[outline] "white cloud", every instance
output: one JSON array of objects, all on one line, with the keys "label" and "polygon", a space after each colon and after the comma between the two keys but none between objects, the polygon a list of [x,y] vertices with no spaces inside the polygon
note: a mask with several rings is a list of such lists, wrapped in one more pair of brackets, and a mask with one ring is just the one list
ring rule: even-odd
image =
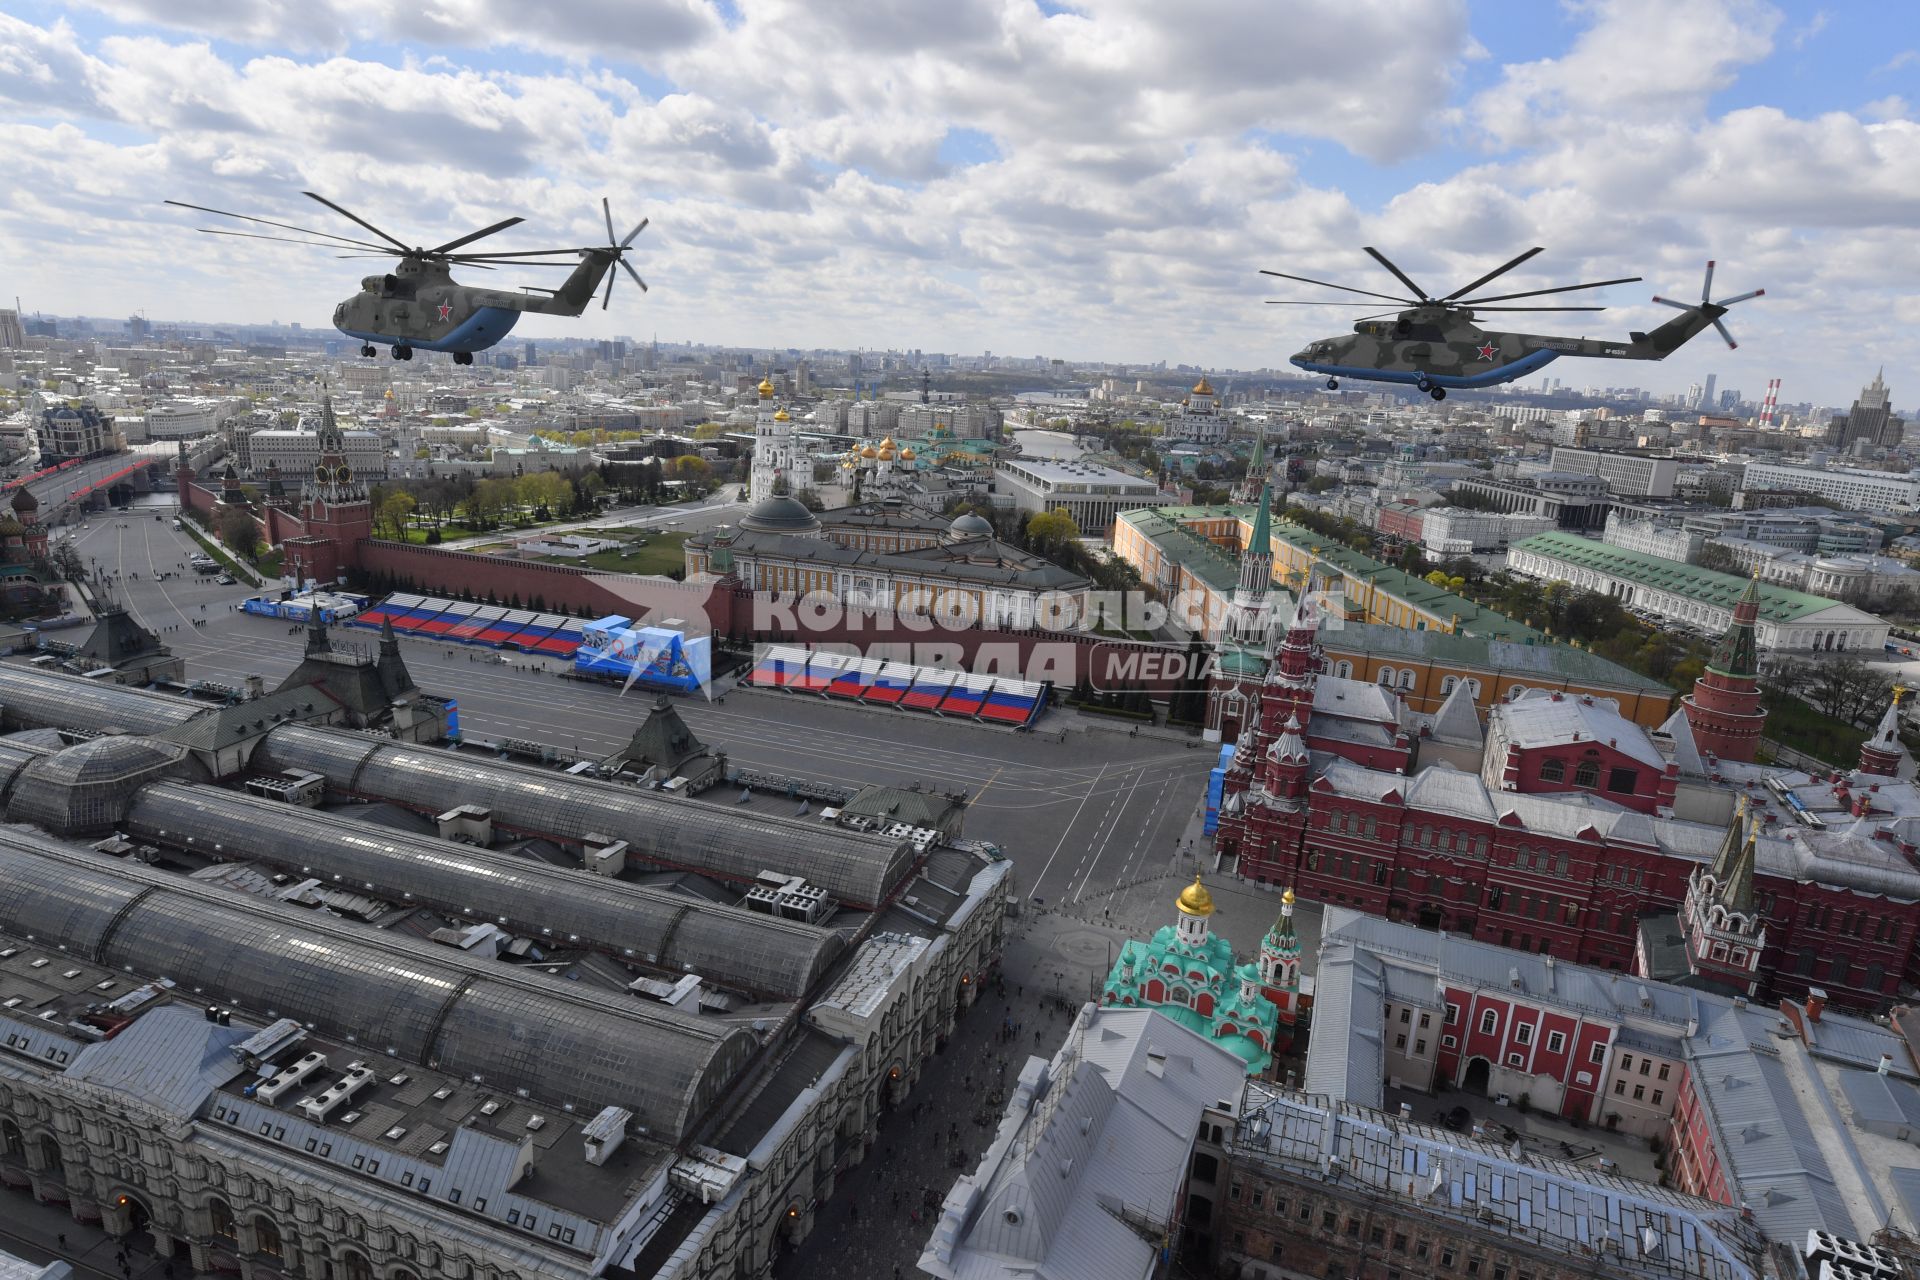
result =
[{"label": "white cloud", "polygon": [[1505,67],[1501,84],[1479,95],[1471,112],[1480,130],[1502,146],[1531,145],[1545,133],[1585,130],[1619,122],[1645,122],[1696,115],[1710,93],[1728,86],[1740,69],[1765,57],[1772,50],[1772,36],[1781,21],[1778,11],[1758,0],[1695,0],[1678,6],[1667,0],[1584,0],[1572,7],[1592,20],[1566,55]]},{"label": "white cloud", "polygon": [[[597,243],[603,193],[625,225],[651,214],[639,264],[655,291],[550,332],[646,332],[763,344],[900,345],[1276,365],[1307,336],[1344,327],[1348,311],[1260,307],[1262,296],[1302,296],[1254,274],[1261,265],[1383,289],[1394,283],[1357,249],[1377,243],[1432,291],[1451,289],[1533,243],[1548,250],[1508,278],[1516,289],[1639,273],[1647,283],[1611,291],[1606,315],[1510,317],[1607,333],[1657,321],[1648,292],[1689,292],[1706,257],[1719,256],[1729,292],[1765,283],[1769,297],[1736,315],[1740,353],[1686,352],[1733,380],[1747,359],[1809,384],[1895,337],[1860,332],[1859,314],[1896,316],[1920,289],[1920,130],[1897,95],[1848,113],[1798,117],[1768,106],[1710,115],[1712,96],[1785,45],[1835,32],[1784,31],[1778,12],[1753,0],[1584,0],[1568,8],[1580,30],[1555,56],[1497,69],[1459,1],[1305,0],[1284,6],[1233,0],[1089,0],[1044,12],[1033,0],[955,0],[933,7],[737,0],[725,21],[705,0],[604,0],[548,7],[536,21],[505,0],[84,1],[125,28],[102,40],[0,14],[0,149],[11,165],[0,199],[0,250],[12,287],[52,309],[121,315],[136,304],[185,316],[320,318],[365,265],[287,246],[193,236],[195,220],[157,205],[166,195],[358,235],[297,192],[320,190],[409,241],[435,242],[515,212],[529,219],[498,244]],[[1431,157],[1463,137],[1479,148],[1470,162],[1436,173]],[[1687,380],[1679,365],[1595,379]],[[963,162],[942,161],[954,135],[976,142]],[[1458,83],[1468,72],[1492,86],[1468,98]],[[392,44],[414,51],[387,62],[365,53]]]}]

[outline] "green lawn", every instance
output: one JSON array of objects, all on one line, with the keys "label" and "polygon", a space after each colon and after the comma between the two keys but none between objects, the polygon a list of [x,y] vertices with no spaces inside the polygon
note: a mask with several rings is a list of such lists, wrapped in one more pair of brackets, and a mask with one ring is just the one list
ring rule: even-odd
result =
[{"label": "green lawn", "polygon": [[1767,717],[1763,729],[1764,736],[1786,746],[1844,768],[1852,768],[1858,764],[1859,750],[1868,735],[1867,731],[1844,723],[1817,710],[1791,695],[1766,698]]},{"label": "green lawn", "polygon": [[683,544],[688,534],[677,532],[650,532],[645,537],[645,545],[631,548],[627,554],[617,551],[604,551],[579,559],[563,557],[539,557],[543,562],[586,567],[607,572],[619,572],[649,575],[664,575],[684,568]]}]

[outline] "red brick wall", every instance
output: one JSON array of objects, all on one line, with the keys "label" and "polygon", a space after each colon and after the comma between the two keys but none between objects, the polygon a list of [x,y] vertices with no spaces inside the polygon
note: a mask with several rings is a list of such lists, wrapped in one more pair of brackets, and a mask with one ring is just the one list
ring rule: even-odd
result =
[{"label": "red brick wall", "polygon": [[549,611],[577,613],[583,608],[597,615],[631,612],[624,601],[599,585],[592,574],[577,568],[522,561],[496,556],[376,540],[357,542],[352,562],[364,573],[390,575],[396,588],[430,594],[470,595],[485,599],[490,592],[497,600],[519,596],[523,606],[537,596]]},{"label": "red brick wall", "polygon": [[[384,575],[399,590],[508,600],[517,596],[525,608],[537,597],[546,609],[572,613],[677,616],[696,626],[703,619],[717,634],[814,646],[852,647],[867,655],[931,665],[964,664],[969,669],[1016,678],[1047,680],[1071,689],[1085,669],[1097,687],[1142,686],[1161,697],[1176,687],[1179,675],[1137,664],[1168,653],[1161,647],[1040,631],[951,630],[930,626],[918,630],[891,616],[846,618],[812,626],[802,610],[756,607],[753,592],[603,575],[584,569],[377,540],[357,542],[352,562],[363,574]],[[778,624],[754,633],[755,613]]]}]

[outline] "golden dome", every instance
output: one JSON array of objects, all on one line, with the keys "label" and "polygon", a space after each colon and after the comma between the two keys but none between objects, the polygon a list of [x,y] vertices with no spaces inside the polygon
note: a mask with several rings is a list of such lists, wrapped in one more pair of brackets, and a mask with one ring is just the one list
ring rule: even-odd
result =
[{"label": "golden dome", "polygon": [[870,444],[860,450],[860,457],[867,459],[875,459],[878,455],[876,449]]},{"label": "golden dome", "polygon": [[895,447],[895,442],[889,437],[885,437],[880,443],[880,448],[885,449],[891,449]]},{"label": "golden dome", "polygon": [[883,447],[878,452],[879,459],[889,461],[894,460],[896,456],[896,451],[889,447]]},{"label": "golden dome", "polygon": [[1294,892],[1290,886],[1283,892],[1282,899],[1283,905],[1290,906],[1294,905],[1296,898]]},{"label": "golden dome", "polygon": [[915,452],[910,446],[902,448],[900,452],[900,456],[902,460],[911,460],[915,458]]},{"label": "golden dome", "polygon": [[773,396],[775,389],[770,379],[770,376],[763,376],[763,380],[758,387],[758,392],[761,398],[769,398]]},{"label": "golden dome", "polygon": [[1213,913],[1214,907],[1210,894],[1201,881],[1200,876],[1197,872],[1194,882],[1179,894],[1176,901],[1178,909],[1185,914],[1195,916],[1208,916]]},{"label": "golden dome", "polygon": [[1192,387],[1192,394],[1213,396],[1214,390],[1203,374],[1198,382]]},{"label": "golden dome", "polygon": [[772,416],[775,421],[789,421],[790,417],[784,408],[775,411],[777,412]]}]

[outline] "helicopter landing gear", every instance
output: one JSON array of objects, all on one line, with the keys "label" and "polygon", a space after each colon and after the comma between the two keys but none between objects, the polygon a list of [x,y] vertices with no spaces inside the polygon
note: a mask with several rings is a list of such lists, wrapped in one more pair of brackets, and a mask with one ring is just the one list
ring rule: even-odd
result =
[{"label": "helicopter landing gear", "polygon": [[363,357],[376,357],[378,353],[376,348],[371,343],[362,343],[359,354]]},{"label": "helicopter landing gear", "polygon": [[1429,389],[1429,393],[1433,400],[1438,401],[1444,400],[1447,394],[1444,387],[1434,386]]},{"label": "helicopter landing gear", "polygon": [[473,355],[469,352],[455,352],[451,354],[455,365],[471,365],[473,362]]},{"label": "helicopter landing gear", "polygon": [[1329,390],[1337,390],[1339,385],[1337,378],[1329,376],[1326,382],[1326,388]]},{"label": "helicopter landing gear", "polygon": [[412,359],[412,348],[404,344],[395,344],[391,349],[392,359],[404,361]]}]

